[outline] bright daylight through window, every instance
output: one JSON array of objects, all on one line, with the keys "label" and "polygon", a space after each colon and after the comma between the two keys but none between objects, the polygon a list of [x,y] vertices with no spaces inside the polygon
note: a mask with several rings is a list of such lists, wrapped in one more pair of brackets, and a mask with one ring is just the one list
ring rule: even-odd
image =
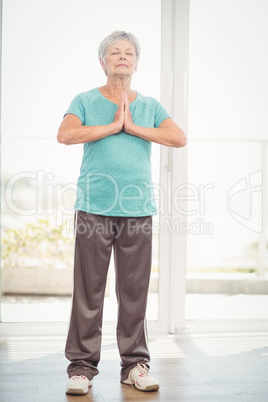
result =
[{"label": "bright daylight through window", "polygon": [[[133,79],[133,88],[145,95],[160,99],[160,69],[161,1],[150,0],[145,3],[140,0],[134,3],[140,7],[132,7],[132,13],[128,12],[129,2],[117,1],[119,11],[114,15],[114,3],[109,1],[91,2],[64,0],[54,2],[29,0],[26,5],[16,0],[10,0],[3,3],[2,133],[1,145],[2,157],[2,208],[1,215],[2,237],[2,285],[1,322],[69,321],[73,274],[73,209],[82,153],[82,145],[64,147],[57,143],[56,136],[58,127],[66,110],[74,96],[78,93],[104,84],[105,77],[98,59],[98,45],[104,36],[117,29],[124,29],[133,33],[139,38],[141,45],[141,56],[138,69]],[[158,237],[155,233],[153,262],[148,305],[148,320],[158,320]],[[114,285],[114,270],[112,260],[106,290],[104,320],[115,321],[117,312]],[[153,148],[153,180],[157,183],[159,179],[159,145]],[[102,25],[93,16],[102,14]],[[150,19],[150,34],[146,29]],[[143,13],[138,12],[142,6]]]}]

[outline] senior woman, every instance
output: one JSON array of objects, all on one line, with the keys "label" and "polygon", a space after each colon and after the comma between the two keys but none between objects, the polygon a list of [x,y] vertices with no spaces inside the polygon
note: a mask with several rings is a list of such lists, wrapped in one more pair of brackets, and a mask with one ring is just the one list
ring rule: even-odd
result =
[{"label": "senior woman", "polygon": [[117,340],[121,361],[121,382],[133,386],[142,391],[153,391],[159,388],[159,382],[149,374],[150,355],[148,350],[145,320],[147,297],[151,267],[152,235],[152,215],[157,213],[153,191],[150,156],[152,142],[172,147],[183,147],[186,143],[185,134],[175,123],[156,99],[144,96],[131,88],[131,79],[137,69],[140,52],[140,47],[137,39],[133,34],[122,31],[116,31],[104,38],[99,47],[99,61],[107,77],[106,85],[79,94],[72,101],[58,130],[58,142],[68,145],[84,143],[83,157],[77,185],[77,196],[75,204],[75,237],[74,282],[71,316],[65,352],[70,363],[67,369],[69,378],[65,392],[72,394],[85,394],[92,383],[93,377],[99,373],[97,368],[100,358],[103,304],[107,273],[112,250],[113,248],[116,276],[116,292],[118,304]]}]

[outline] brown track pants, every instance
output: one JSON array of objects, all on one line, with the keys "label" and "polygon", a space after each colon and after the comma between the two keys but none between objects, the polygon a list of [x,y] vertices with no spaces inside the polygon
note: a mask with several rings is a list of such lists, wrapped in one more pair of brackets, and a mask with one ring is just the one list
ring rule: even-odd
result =
[{"label": "brown track pants", "polygon": [[149,369],[150,357],[147,344],[147,334],[145,317],[149,282],[151,269],[152,239],[152,217],[113,217],[97,215],[81,211],[76,211],[75,236],[74,283],[70,322],[65,351],[66,358],[71,362],[66,370],[69,376],[78,375],[84,375],[90,379],[99,373],[97,366],[100,359],[104,294],[107,275],[112,249],[114,253],[116,280],[116,292],[118,304],[117,340],[121,361],[121,381],[126,379],[130,370],[138,363],[145,363]]}]

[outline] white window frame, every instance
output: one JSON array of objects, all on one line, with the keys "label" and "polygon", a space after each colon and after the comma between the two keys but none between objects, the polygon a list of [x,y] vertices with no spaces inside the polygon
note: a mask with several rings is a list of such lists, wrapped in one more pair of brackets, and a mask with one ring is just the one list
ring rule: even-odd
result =
[{"label": "white window frame", "polygon": [[[186,267],[186,235],[178,233],[177,228],[187,222],[187,217],[180,212],[186,209],[186,200],[180,202],[181,211],[177,209],[173,198],[176,191],[182,183],[187,183],[187,146],[181,149],[161,147],[160,170],[160,181],[164,195],[164,211],[160,215],[160,246],[159,314],[159,322],[164,324],[165,332],[183,332],[185,328]],[[188,76],[189,42],[189,0],[162,0],[162,8],[161,13],[162,17],[161,82],[161,101],[174,120],[187,134],[188,112]]]}]

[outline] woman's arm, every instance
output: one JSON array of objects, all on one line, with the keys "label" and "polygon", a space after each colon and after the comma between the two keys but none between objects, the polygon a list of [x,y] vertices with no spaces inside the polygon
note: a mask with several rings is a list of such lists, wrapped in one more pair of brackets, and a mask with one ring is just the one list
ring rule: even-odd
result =
[{"label": "woman's arm", "polygon": [[124,114],[125,112],[124,125],[124,131],[129,134],[137,136],[146,140],[167,146],[172,147],[184,147],[187,141],[186,136],[181,128],[170,118],[165,119],[159,126],[158,128],[152,128],[140,127],[133,123],[128,101],[127,96],[125,96],[125,107]]},{"label": "woman's arm", "polygon": [[186,137],[184,133],[176,124],[171,118],[167,118],[160,124],[158,128],[150,128],[142,127],[138,126],[133,123],[129,128],[124,127],[124,130],[130,134],[137,136],[146,140],[170,147],[184,147],[186,144]]},{"label": "woman's arm", "polygon": [[122,93],[119,105],[114,117],[114,120],[111,124],[102,126],[83,126],[81,121],[75,114],[67,114],[64,118],[59,128],[57,136],[58,142],[67,145],[90,142],[118,133],[124,129],[125,132],[129,134],[134,135],[149,141],[172,147],[182,147],[186,145],[186,137],[184,133],[171,118],[168,118],[163,121],[158,128],[154,128],[140,127],[133,123],[128,101],[126,93]]},{"label": "woman's arm", "polygon": [[104,126],[83,126],[81,120],[75,115],[71,114],[67,114],[64,118],[60,126],[58,131],[57,138],[58,142],[63,144],[68,145],[83,143],[94,141],[105,137],[112,134],[116,134],[118,131],[114,122],[112,124]]},{"label": "woman's arm", "polygon": [[124,105],[121,101],[120,103],[114,117],[114,121],[110,124],[102,126],[83,126],[81,121],[76,115],[72,114],[67,114],[64,118],[58,130],[57,138],[58,142],[67,145],[83,143],[91,142],[108,136],[114,134],[116,134],[123,130],[124,114],[123,109]]}]

